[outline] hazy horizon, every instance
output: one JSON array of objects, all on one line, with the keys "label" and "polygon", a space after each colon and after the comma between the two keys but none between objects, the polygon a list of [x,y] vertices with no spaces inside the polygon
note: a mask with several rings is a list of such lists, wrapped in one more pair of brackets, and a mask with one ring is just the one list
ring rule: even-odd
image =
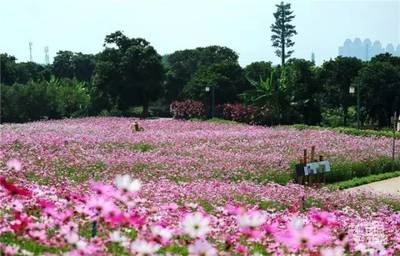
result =
[{"label": "hazy horizon", "polygon": [[[276,9],[275,5],[281,1],[270,1],[254,0],[246,1],[234,0],[204,1],[172,0],[149,0],[145,1],[111,0],[96,1],[92,0],[81,1],[75,0],[43,0],[39,2],[27,0],[14,0],[3,4],[4,13],[0,17],[0,27],[3,36],[0,42],[0,51],[13,55],[20,61],[29,61],[29,42],[33,42],[33,61],[44,64],[44,46],[50,47],[50,61],[58,51],[65,50],[94,54],[102,50],[105,35],[121,29],[128,37],[142,37],[149,41],[157,50],[162,55],[185,49],[211,45],[229,46],[239,54],[239,62],[243,66],[255,61],[271,61],[276,64],[281,60],[273,54],[275,50],[271,45],[270,34],[270,26],[274,21],[273,13]],[[359,38],[363,40],[368,38],[372,41],[378,40],[385,46],[390,43],[396,46],[400,43],[400,0],[380,1],[369,1],[291,0],[292,8],[296,17],[293,23],[296,27],[298,34],[294,39],[296,43],[294,57],[309,59],[314,51],[317,63],[338,56],[338,48],[348,38],[352,40]]]}]

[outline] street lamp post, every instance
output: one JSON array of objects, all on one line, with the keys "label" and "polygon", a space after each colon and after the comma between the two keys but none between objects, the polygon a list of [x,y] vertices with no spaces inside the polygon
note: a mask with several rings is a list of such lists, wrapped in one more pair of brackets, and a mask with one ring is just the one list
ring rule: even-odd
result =
[{"label": "street lamp post", "polygon": [[357,88],[353,87],[355,86],[350,86],[349,91],[350,94],[354,94],[356,89],[357,97],[357,129],[360,129],[360,82],[357,82]]},{"label": "street lamp post", "polygon": [[213,85],[209,85],[211,86],[206,86],[205,89],[206,92],[210,92],[211,89],[211,117],[212,119],[215,115],[215,86]]}]

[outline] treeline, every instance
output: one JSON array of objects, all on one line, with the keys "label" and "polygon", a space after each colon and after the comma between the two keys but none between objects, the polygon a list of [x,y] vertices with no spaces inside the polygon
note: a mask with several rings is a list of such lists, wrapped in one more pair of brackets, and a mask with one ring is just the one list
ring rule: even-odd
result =
[{"label": "treeline", "polygon": [[[356,124],[357,93],[360,97],[360,122],[366,126],[384,127],[390,125],[393,112],[400,110],[400,58],[385,54],[379,55],[366,62],[350,57],[338,57],[325,62],[319,67],[309,60],[291,58],[283,65],[273,66],[271,62],[255,62],[243,68],[238,64],[238,54],[227,47],[214,46],[178,51],[168,55],[160,56],[151,44],[142,38],[129,38],[118,31],[106,36],[103,51],[95,55],[62,51],[57,53],[52,64],[46,66],[31,62],[18,63],[14,57],[6,54],[1,54],[1,122],[24,122],[49,118],[53,119],[60,118],[92,115],[149,116],[170,116],[170,104],[176,101],[192,100],[204,104],[206,116],[211,114],[211,90],[214,94],[216,106],[228,105],[230,110],[239,109],[245,115],[247,110],[259,109],[268,114],[268,124],[286,124],[301,123],[312,125],[346,126]],[[354,88],[354,93],[350,92],[350,87]]]}]

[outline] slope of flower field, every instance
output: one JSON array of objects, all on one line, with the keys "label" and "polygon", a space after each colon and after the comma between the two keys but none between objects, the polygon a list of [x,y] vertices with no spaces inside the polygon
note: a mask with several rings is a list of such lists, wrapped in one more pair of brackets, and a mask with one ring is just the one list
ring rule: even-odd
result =
[{"label": "slope of flower field", "polygon": [[341,134],[326,130],[299,130],[287,128],[268,128],[235,124],[214,124],[206,122],[186,122],[169,119],[148,120],[140,122],[145,131],[133,133],[131,129],[132,119],[116,118],[89,118],[51,122],[39,122],[20,125],[6,125],[2,127],[1,154],[6,158],[18,158],[29,164],[28,170],[34,175],[51,176],[56,177],[58,171],[68,169],[71,176],[79,170],[79,177],[72,177],[78,179],[94,178],[98,177],[111,179],[118,173],[129,171],[140,179],[165,178],[185,181],[214,178],[224,180],[239,178],[244,175],[258,177],[266,176],[273,171],[290,171],[289,164],[302,156],[302,149],[317,145],[317,152],[328,158],[350,160],[354,161],[373,158],[383,155],[391,156],[391,140],[387,138],[359,137]]},{"label": "slope of flower field", "polygon": [[86,118],[1,126],[0,161],[0,251],[7,255],[37,253],[79,255],[151,255],[155,254],[226,255],[286,255],[293,252],[302,255],[341,255],[358,251],[375,255],[394,255],[400,252],[400,213],[393,207],[399,204],[399,198],[380,198],[366,194],[352,194],[324,189],[312,189],[293,184],[284,186],[273,183],[253,182],[277,172],[290,173],[290,163],[300,156],[303,148],[318,144],[318,150],[327,157],[355,161],[390,155],[390,140],[386,138],[358,137],[322,130],[299,130],[287,128],[269,128],[236,124],[214,124],[206,122],[187,122],[165,119],[138,121],[145,131],[131,132],[132,118]]}]

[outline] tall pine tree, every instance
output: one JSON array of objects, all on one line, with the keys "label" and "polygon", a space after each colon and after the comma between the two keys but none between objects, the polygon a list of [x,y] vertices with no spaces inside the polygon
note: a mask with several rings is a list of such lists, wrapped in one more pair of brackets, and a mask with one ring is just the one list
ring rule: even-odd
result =
[{"label": "tall pine tree", "polygon": [[275,52],[278,57],[281,57],[281,61],[282,67],[285,63],[286,59],[288,59],[294,51],[288,49],[295,44],[292,40],[292,37],[297,34],[296,30],[294,25],[290,24],[295,16],[291,10],[291,5],[281,2],[278,6],[276,4],[277,10],[274,14],[275,19],[275,23],[271,25],[271,29],[272,33],[271,39],[273,43],[272,46],[278,48]]}]

